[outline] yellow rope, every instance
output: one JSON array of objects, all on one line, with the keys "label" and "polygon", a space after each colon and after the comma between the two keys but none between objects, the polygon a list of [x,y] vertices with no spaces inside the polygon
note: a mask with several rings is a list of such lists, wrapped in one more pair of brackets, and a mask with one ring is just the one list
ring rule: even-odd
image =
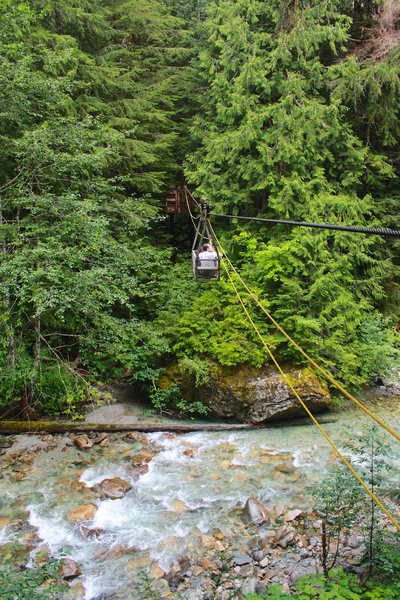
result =
[{"label": "yellow rope", "polygon": [[193,195],[190,191],[186,185],[184,186],[185,192],[185,193],[187,192],[190,196],[197,206],[199,209],[201,205],[201,204]]},{"label": "yellow rope", "polygon": [[307,413],[320,432],[326,439],[337,455],[352,474],[368,494],[384,513],[394,526],[400,531],[400,524],[396,519],[386,508],[380,500],[372,491],[355,470],[347,459],[340,451],[329,435],[316,419],[299,395],[293,386],[290,380],[283,371],[253,320],[244,303],[233,281],[230,273],[223,259],[222,262],[223,266],[227,274],[231,284],[248,319],[285,382],[290,388],[297,399],[303,408]]},{"label": "yellow rope", "polygon": [[[212,238],[206,235],[202,234],[202,233],[199,228],[196,224],[195,222],[195,218],[191,211],[189,202],[188,197],[188,191],[186,187],[184,189],[185,194],[185,198],[189,215],[193,226],[197,234],[205,240],[210,241],[208,242],[213,242]],[[199,222],[199,226],[201,221],[202,222],[200,217],[196,217]],[[189,193],[191,196],[190,192]]]},{"label": "yellow rope", "polygon": [[[221,245],[219,244],[222,251],[228,263],[244,287],[261,309],[275,326],[290,342],[316,369],[342,393],[346,397],[354,403],[370,417],[400,442],[400,434],[391,427],[376,415],[342,386],[339,382],[335,380],[333,376],[322,367],[304,351],[292,337],[284,330],[263,305],[253,291],[248,286],[242,278],[235,267],[229,259]],[[210,224],[211,229],[216,240],[217,239],[215,232]]]},{"label": "yellow rope", "polygon": [[198,235],[201,235],[201,233],[195,222],[195,218],[192,213],[191,211],[186,187],[184,189],[185,194],[185,198],[189,215],[192,222],[192,224],[195,230]]}]

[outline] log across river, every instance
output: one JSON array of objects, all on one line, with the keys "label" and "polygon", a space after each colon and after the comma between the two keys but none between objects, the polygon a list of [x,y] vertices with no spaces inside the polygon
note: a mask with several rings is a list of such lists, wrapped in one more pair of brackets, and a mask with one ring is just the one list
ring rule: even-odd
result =
[{"label": "log across river", "polygon": [[[167,423],[151,424],[139,423],[135,424],[95,423],[67,421],[0,421],[0,433],[5,434],[30,433],[44,432],[53,433],[84,432],[125,432],[134,431],[146,433],[160,432],[185,433],[204,431],[216,432],[221,431],[235,431],[267,428],[272,427],[309,425],[311,421],[307,418],[298,418],[285,421],[278,421],[260,424],[248,423],[178,423]],[[332,417],[321,417],[318,419],[320,423],[332,423],[336,421],[336,418]]]}]

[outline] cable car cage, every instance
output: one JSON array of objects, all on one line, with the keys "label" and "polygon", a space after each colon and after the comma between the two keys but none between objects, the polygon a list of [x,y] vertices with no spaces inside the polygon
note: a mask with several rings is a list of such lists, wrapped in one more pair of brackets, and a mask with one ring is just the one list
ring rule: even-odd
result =
[{"label": "cable car cage", "polygon": [[208,224],[209,205],[203,201],[201,204],[201,214],[192,248],[192,257],[193,273],[196,281],[203,282],[220,279],[220,266],[221,258],[217,248],[217,242]]}]

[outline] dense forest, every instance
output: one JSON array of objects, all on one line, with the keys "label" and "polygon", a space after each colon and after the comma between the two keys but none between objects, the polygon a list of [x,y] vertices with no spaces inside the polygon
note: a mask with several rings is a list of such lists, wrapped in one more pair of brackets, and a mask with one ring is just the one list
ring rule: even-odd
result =
[{"label": "dense forest", "polygon": [[[158,407],[174,399],[156,385],[164,368],[175,361],[203,382],[213,365],[264,364],[268,360],[226,279],[201,286],[191,278],[191,223],[181,220],[182,234],[172,233],[162,209],[164,192],[185,179],[197,197],[209,197],[216,212],[284,219],[397,228],[400,205],[400,6],[393,0],[123,0],[0,0],[0,156],[0,404],[3,414],[16,409],[31,417],[36,413],[76,415],[80,403],[105,383],[118,378],[140,385]],[[314,357],[350,388],[357,388],[391,368],[397,358],[400,289],[399,284],[399,240],[320,230],[214,222],[221,241],[245,279],[288,332]],[[258,314],[257,323],[280,359],[296,363],[301,358]]]}]

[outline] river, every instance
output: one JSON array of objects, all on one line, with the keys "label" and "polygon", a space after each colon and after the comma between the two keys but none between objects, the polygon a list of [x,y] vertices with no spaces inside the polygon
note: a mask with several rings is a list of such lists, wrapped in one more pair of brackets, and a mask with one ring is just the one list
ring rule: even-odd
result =
[{"label": "river", "polygon": [[[168,588],[168,577],[185,569],[189,574],[185,578],[200,576],[214,539],[219,539],[218,551],[247,552],[249,542],[261,528],[245,523],[242,517],[242,508],[247,498],[253,496],[278,515],[292,508],[306,511],[313,507],[310,486],[317,485],[333,461],[332,451],[314,425],[286,426],[237,432],[204,432],[176,435],[166,433],[93,435],[91,448],[79,449],[73,441],[78,435],[21,435],[3,439],[1,491],[0,542],[5,547],[14,540],[27,545],[32,556],[42,551],[56,557],[67,556],[76,562],[82,574],[71,582],[70,598],[89,600],[111,598],[130,599],[147,597],[138,583],[138,576],[144,569],[150,572],[159,597],[208,598],[200,589],[175,593],[173,586]],[[346,439],[364,435],[365,428],[372,419],[347,402],[332,412],[336,421],[323,426],[341,448]],[[365,397],[367,404],[394,428],[400,431],[400,396],[378,396],[376,391]],[[132,486],[120,499],[105,498],[95,486],[104,480],[118,477]],[[391,443],[392,463],[400,458],[400,445],[384,431],[384,436]],[[76,518],[78,508],[92,506],[84,520]],[[178,589],[185,590],[184,577],[180,578]]]}]

